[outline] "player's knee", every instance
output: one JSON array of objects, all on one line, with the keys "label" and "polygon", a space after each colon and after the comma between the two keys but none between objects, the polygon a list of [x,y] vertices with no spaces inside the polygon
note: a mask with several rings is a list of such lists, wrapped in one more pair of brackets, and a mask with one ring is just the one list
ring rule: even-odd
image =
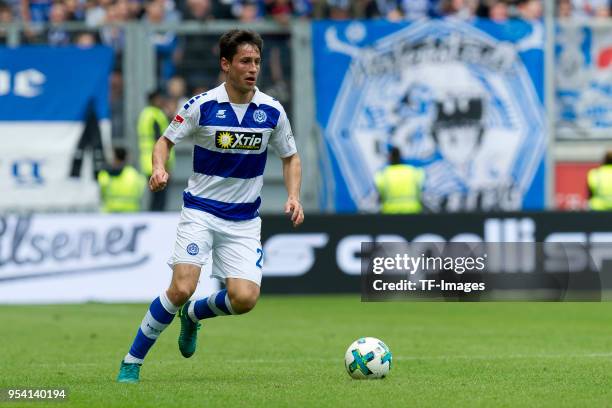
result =
[{"label": "player's knee", "polygon": [[243,314],[248,312],[252,310],[255,306],[257,302],[259,295],[259,290],[241,290],[228,294],[234,313],[239,314]]},{"label": "player's knee", "polygon": [[176,306],[181,306],[186,303],[193,294],[196,288],[191,286],[187,284],[176,284],[178,285],[173,285],[167,290],[167,295],[170,301]]}]

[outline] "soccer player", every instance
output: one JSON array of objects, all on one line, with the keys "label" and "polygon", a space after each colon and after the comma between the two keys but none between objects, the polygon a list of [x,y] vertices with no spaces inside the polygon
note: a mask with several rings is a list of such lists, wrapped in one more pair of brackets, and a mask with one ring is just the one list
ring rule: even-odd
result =
[{"label": "soccer player", "polygon": [[[259,73],[263,41],[257,33],[244,30],[231,30],[220,37],[220,65],[227,80],[218,87],[189,99],[155,145],[152,157],[153,170],[149,183],[152,192],[166,187],[169,175],[164,167],[174,144],[186,139],[193,140],[193,173],[183,194],[184,202],[173,255],[168,262],[173,271],[170,287],[151,303],[128,353],[121,363],[118,382],[139,382],[140,368],[147,353],[163,330],[171,323],[176,313],[180,316],[181,328],[178,341],[181,354],[188,358],[195,352],[199,320],[221,316],[246,313],[253,309],[259,297],[263,256],[260,240],[261,221],[258,211],[268,144],[272,145],[282,159],[283,173],[288,195],[283,211],[290,215],[294,228],[305,220],[300,200],[301,166],[288,118],[281,104],[275,99],[261,92],[255,85]],[[203,263],[212,250],[213,275],[225,283],[225,288],[201,300],[189,301],[196,288]]]}]

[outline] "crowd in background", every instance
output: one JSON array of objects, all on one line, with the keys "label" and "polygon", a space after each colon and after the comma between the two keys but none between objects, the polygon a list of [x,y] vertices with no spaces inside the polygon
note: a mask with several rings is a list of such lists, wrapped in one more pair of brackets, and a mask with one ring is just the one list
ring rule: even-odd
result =
[{"label": "crowd in background", "polygon": [[[250,22],[270,18],[286,24],[290,18],[323,18],[336,19],[385,17],[391,20],[414,19],[425,17],[455,16],[459,18],[468,19],[475,16],[486,17],[500,21],[516,16],[528,18],[540,18],[542,11],[542,0],[0,0],[0,23],[19,21],[35,23],[48,22],[59,24],[65,21],[81,21],[92,27],[110,23],[119,23],[134,20],[143,20],[151,23],[189,21],[206,21],[216,19]],[[557,13],[560,17],[583,18],[605,18],[610,16],[611,0],[557,0]],[[113,33],[108,33],[106,41],[114,41]]]}]

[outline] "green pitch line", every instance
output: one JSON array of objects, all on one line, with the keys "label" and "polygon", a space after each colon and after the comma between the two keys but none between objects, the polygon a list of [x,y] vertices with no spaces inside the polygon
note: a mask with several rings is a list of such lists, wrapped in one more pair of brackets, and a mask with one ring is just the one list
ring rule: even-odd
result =
[{"label": "green pitch line", "polygon": [[[180,356],[176,343],[179,328],[178,319],[163,333],[147,358],[141,372],[141,384],[131,386],[115,383],[119,362],[126,352],[146,310],[146,305],[117,305],[95,304],[52,306],[0,306],[0,387],[68,388],[68,402],[58,403],[6,404],[11,407],[200,407],[313,407],[395,406],[400,407],[514,407],[518,406],[575,407],[609,407],[612,400],[612,303],[360,303],[358,296],[264,297],[249,315],[224,317],[207,321],[199,339],[199,351],[189,361]],[[344,368],[344,352],[353,341],[364,336],[377,337],[386,343],[393,354],[393,367],[388,378],[376,381],[351,380]]]}]

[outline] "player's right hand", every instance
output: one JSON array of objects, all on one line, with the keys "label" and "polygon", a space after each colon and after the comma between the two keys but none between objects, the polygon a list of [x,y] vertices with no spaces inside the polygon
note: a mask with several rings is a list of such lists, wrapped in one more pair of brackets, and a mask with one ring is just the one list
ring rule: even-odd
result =
[{"label": "player's right hand", "polygon": [[169,175],[164,169],[154,169],[149,181],[149,187],[152,192],[157,192],[163,190],[166,186],[168,181]]}]

